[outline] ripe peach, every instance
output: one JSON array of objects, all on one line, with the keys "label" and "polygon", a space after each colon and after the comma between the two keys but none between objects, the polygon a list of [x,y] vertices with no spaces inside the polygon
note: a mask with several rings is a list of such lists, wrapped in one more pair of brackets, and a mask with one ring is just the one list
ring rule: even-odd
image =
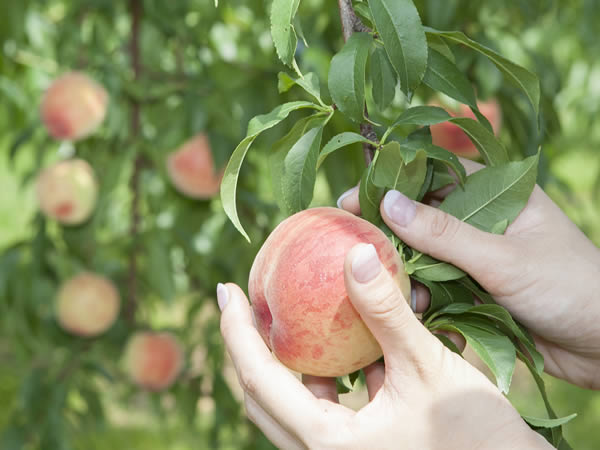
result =
[{"label": "ripe peach", "polygon": [[68,280],[62,284],[56,298],[55,309],[58,323],[66,330],[74,334],[85,337],[92,337],[101,334],[111,327],[118,315],[120,304],[120,296],[114,284],[109,280],[96,274],[84,272]]},{"label": "ripe peach", "polygon": [[[433,144],[444,148],[460,156],[471,158],[475,158],[479,156],[479,152],[475,146],[461,128],[456,125],[449,122],[441,123],[430,126],[433,140]],[[479,110],[489,121],[493,129],[495,134],[498,134],[502,123],[502,115],[499,104],[494,98],[486,102],[482,102],[478,103]],[[461,104],[457,110],[449,110],[450,114],[455,117],[466,117],[475,119],[476,117],[467,105]],[[432,103],[433,106],[441,106],[438,104]]]},{"label": "ripe peach", "polygon": [[99,84],[81,72],[69,72],[54,80],[43,96],[40,108],[42,120],[50,135],[59,140],[79,140],[92,134],[100,125],[105,118],[109,99],[106,90]]},{"label": "ripe peach", "polygon": [[209,140],[204,134],[200,134],[186,142],[178,149],[169,155],[167,162],[167,168],[170,179],[178,191],[192,198],[201,199],[208,199],[213,197],[218,194],[223,173],[216,173]]},{"label": "ripe peach", "polygon": [[182,348],[178,339],[170,333],[164,332],[160,333],[152,332],[136,332],[129,340],[126,347],[124,359],[125,369],[131,380],[136,384],[148,390],[159,391],[168,388],[175,380],[182,369],[184,357]]},{"label": "ripe peach", "polygon": [[36,184],[36,193],[39,206],[42,211],[47,217],[55,219],[64,224],[71,225],[81,224],[90,217],[96,204],[98,192],[98,184],[92,168],[86,161],[79,159],[72,159],[59,162],[45,169],[39,174]]},{"label": "ripe peach", "polygon": [[374,225],[341,209],[324,207],[306,210],[296,214],[283,221],[270,235],[256,257],[250,273],[249,293],[258,331],[278,359],[289,368],[302,373],[320,376],[339,376],[353,372],[378,359],[382,354],[380,347],[352,305],[345,288],[344,277],[344,262],[347,252],[357,243],[371,243],[376,247],[380,260],[398,284],[406,299],[410,302],[410,280],[404,270],[403,262],[391,241]]}]

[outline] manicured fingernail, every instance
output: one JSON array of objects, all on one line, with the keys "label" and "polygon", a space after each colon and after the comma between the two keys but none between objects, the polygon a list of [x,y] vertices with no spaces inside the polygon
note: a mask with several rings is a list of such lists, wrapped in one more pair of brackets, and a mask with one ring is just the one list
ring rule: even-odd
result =
[{"label": "manicured fingernail", "polygon": [[342,208],[343,207],[342,204],[344,200],[354,193],[357,188],[358,187],[354,187],[345,192],[338,198],[337,202],[337,206],[338,208]]},{"label": "manicured fingernail", "polygon": [[370,244],[363,244],[357,252],[357,254],[352,262],[352,273],[354,277],[359,283],[364,284],[373,280],[381,271],[381,265],[374,245]]},{"label": "manicured fingernail", "polygon": [[223,311],[227,304],[229,299],[229,293],[227,288],[224,284],[220,283],[218,283],[217,288],[217,297],[218,305],[221,311]]},{"label": "manicured fingernail", "polygon": [[388,217],[396,224],[402,226],[408,226],[416,216],[416,206],[415,202],[396,190],[391,190],[385,195],[383,207]]},{"label": "manicured fingernail", "polygon": [[412,312],[416,312],[417,302],[416,288],[411,288],[411,309],[414,311]]}]

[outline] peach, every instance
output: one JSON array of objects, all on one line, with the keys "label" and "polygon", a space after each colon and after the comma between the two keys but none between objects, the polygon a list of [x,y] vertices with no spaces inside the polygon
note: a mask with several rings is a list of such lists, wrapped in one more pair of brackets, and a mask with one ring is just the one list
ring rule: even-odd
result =
[{"label": "peach", "polygon": [[80,140],[95,132],[105,118],[109,99],[106,90],[99,84],[81,72],[69,72],[54,80],[43,96],[40,108],[42,120],[49,134],[58,140]]},{"label": "peach", "polygon": [[178,376],[182,368],[184,357],[182,348],[178,339],[170,333],[164,332],[136,332],[129,340],[126,347],[124,359],[125,369],[131,380],[137,385],[149,390],[158,391],[168,388]]},{"label": "peach", "polygon": [[120,305],[120,297],[117,289],[111,281],[96,274],[84,272],[64,282],[59,289],[55,305],[56,317],[62,328],[71,333],[84,337],[92,337],[100,335],[112,326],[118,316]]},{"label": "peach", "polygon": [[200,134],[186,142],[178,149],[169,155],[167,161],[167,169],[169,177],[176,189],[183,194],[195,199],[208,199],[217,195],[219,191],[223,172],[216,173],[215,167],[209,140],[204,134]]},{"label": "peach", "polygon": [[98,193],[98,184],[92,168],[86,161],[79,159],[72,159],[59,162],[45,169],[39,174],[36,184],[36,193],[39,206],[43,213],[48,217],[67,225],[77,225],[83,223],[91,216],[96,204]]},{"label": "peach", "polygon": [[[442,123],[433,125],[430,127],[433,140],[433,144],[446,149],[460,156],[471,158],[475,158],[479,156],[479,152],[475,146],[462,129],[456,125],[449,122]],[[502,113],[497,100],[492,99],[486,102],[478,102],[479,110],[489,121],[496,135],[499,133],[502,121]],[[457,110],[452,110],[443,106],[453,117],[466,117],[476,119],[476,117],[467,105],[461,104]],[[434,106],[441,106],[436,103],[430,103]]]},{"label": "peach", "polygon": [[379,345],[354,308],[347,294],[344,279],[344,260],[349,250],[358,243],[371,243],[376,247],[380,260],[398,284],[406,299],[410,302],[410,280],[404,270],[403,262],[392,242],[374,225],[341,209],[324,207],[305,210],[288,218],[278,225],[265,242],[254,261],[249,277],[249,294],[258,331],[278,359],[290,369],[307,374],[321,376],[341,376],[357,370],[375,361],[383,355]]}]

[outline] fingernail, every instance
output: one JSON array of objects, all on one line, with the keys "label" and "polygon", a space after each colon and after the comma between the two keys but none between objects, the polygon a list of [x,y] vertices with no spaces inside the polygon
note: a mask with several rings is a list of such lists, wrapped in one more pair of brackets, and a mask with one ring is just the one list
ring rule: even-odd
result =
[{"label": "fingernail", "polygon": [[416,312],[417,302],[416,288],[411,288],[411,309],[414,311],[412,312]]},{"label": "fingernail", "polygon": [[396,190],[391,190],[385,195],[383,207],[386,214],[395,224],[402,226],[408,226],[416,216],[416,206],[415,202]]},{"label": "fingernail", "polygon": [[374,245],[370,244],[366,244],[361,246],[352,262],[352,273],[354,277],[359,283],[364,284],[369,282],[375,278],[381,271],[381,265]]},{"label": "fingernail", "polygon": [[337,207],[341,209],[343,201],[348,197],[353,194],[357,187],[353,187],[345,192],[338,198],[337,203]]},{"label": "fingernail", "polygon": [[220,283],[218,283],[217,288],[217,297],[218,305],[221,311],[223,311],[227,304],[229,299],[229,293],[227,288],[224,284]]}]

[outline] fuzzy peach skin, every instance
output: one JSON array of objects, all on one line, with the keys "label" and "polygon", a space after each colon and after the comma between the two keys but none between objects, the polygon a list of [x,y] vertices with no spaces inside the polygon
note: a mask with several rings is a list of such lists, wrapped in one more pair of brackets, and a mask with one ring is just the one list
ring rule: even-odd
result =
[{"label": "fuzzy peach skin", "polygon": [[159,391],[168,388],[178,376],[183,366],[184,355],[180,342],[173,334],[165,332],[136,332],[129,340],[126,347],[124,358],[125,370],[132,381],[139,386],[152,391]]},{"label": "fuzzy peach skin", "polygon": [[107,91],[99,84],[82,72],[69,72],[54,80],[43,96],[40,108],[42,120],[49,134],[58,140],[80,140],[95,132],[105,118],[108,106],[109,98]]},{"label": "fuzzy peach skin", "polygon": [[56,220],[66,225],[77,225],[86,221],[91,215],[96,205],[98,193],[98,183],[92,167],[85,161],[80,159],[72,159],[59,162],[45,169],[39,174],[36,184],[36,194],[39,206],[43,213],[48,217]]},{"label": "fuzzy peach skin", "polygon": [[209,199],[217,195],[219,192],[223,172],[218,173],[216,172],[209,140],[204,134],[199,134],[185,143],[178,149],[169,155],[167,161],[167,169],[170,180],[178,191],[189,197],[197,199]]},{"label": "fuzzy peach skin", "polygon": [[366,366],[382,356],[381,348],[350,302],[344,283],[344,260],[348,251],[358,243],[370,243],[374,245],[383,264],[400,287],[405,298],[410,301],[410,281],[399,255],[391,241],[374,225],[345,211],[334,208],[325,207],[306,210],[287,218],[271,233],[255,259],[249,276],[249,294],[258,331],[278,359],[290,369],[306,374],[321,376],[342,376]]},{"label": "fuzzy peach skin", "polygon": [[[443,122],[430,127],[433,140],[433,144],[446,149],[460,156],[471,158],[475,158],[479,156],[479,152],[475,146],[463,130],[453,123],[447,122]],[[502,122],[502,113],[498,102],[494,99],[484,102],[478,103],[479,110],[489,121],[496,135],[499,133]],[[461,104],[458,110],[452,110],[444,106],[453,117],[465,117],[475,119],[477,118],[467,105]],[[432,106],[442,106],[436,103],[431,103]]]},{"label": "fuzzy peach skin", "polygon": [[55,307],[57,319],[62,328],[71,333],[84,337],[93,337],[104,333],[115,321],[118,315],[120,306],[120,296],[114,284],[109,280],[96,274],[84,272],[68,280],[61,285],[56,300]]}]

